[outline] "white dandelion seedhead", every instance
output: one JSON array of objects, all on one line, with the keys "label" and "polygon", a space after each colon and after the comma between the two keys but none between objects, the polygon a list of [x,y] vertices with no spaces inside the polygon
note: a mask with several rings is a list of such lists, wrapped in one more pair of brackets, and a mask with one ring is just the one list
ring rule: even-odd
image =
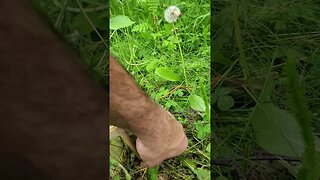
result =
[{"label": "white dandelion seedhead", "polygon": [[165,19],[168,23],[172,23],[176,21],[181,14],[181,12],[179,8],[175,6],[171,6],[169,7],[164,11],[164,15]]}]

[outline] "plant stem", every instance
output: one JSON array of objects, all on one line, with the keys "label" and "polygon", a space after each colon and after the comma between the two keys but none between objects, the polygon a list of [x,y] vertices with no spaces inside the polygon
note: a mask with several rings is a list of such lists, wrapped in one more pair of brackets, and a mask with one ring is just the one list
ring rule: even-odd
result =
[{"label": "plant stem", "polygon": [[314,139],[312,131],[311,122],[311,115],[308,109],[307,103],[305,99],[303,90],[298,81],[298,75],[296,71],[296,59],[288,58],[286,65],[286,69],[288,77],[288,88],[290,92],[290,99],[293,103],[293,107],[296,118],[300,126],[302,135],[305,143],[304,155],[303,157],[304,161],[303,163],[306,175],[306,177],[302,177],[307,180],[318,180],[318,176],[317,174],[318,168],[317,164],[318,162],[315,147]]},{"label": "plant stem", "polygon": [[182,62],[184,77],[187,88],[188,86],[188,82],[186,74],[185,62],[184,59],[181,46],[180,47],[180,42],[178,38],[178,36],[176,32],[174,23],[173,22],[173,27],[174,33],[176,36],[178,40],[178,47],[179,49]]},{"label": "plant stem", "polygon": [[202,96],[204,100],[206,108],[205,111],[205,118],[208,123],[210,123],[210,104],[209,99],[206,93],[206,89],[204,85],[204,81],[202,77],[199,82]]},{"label": "plant stem", "polygon": [[248,82],[248,83],[250,87],[251,82],[249,76],[250,78],[249,70],[249,66],[246,60],[245,52],[244,51],[242,42],[241,31],[239,23],[238,8],[238,0],[232,0],[231,4],[232,6],[232,10],[234,29],[237,45],[238,46],[240,55],[239,62],[243,72],[245,80]]}]

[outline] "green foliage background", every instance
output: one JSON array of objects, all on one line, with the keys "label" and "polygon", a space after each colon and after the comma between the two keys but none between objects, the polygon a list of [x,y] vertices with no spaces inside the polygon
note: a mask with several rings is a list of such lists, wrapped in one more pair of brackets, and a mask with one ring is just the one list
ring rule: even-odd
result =
[{"label": "green foliage background", "polygon": [[[214,146],[213,153],[216,164],[213,168],[214,177],[224,176],[230,179],[296,179],[301,168],[300,160],[307,162],[304,155],[305,142],[311,142],[301,135],[305,128],[310,128],[315,141],[315,148],[319,153],[320,120],[319,116],[320,94],[318,90],[320,84],[319,71],[320,54],[319,50],[320,40],[320,5],[318,1],[310,0],[304,1],[274,0],[256,1],[250,0],[224,0],[220,1],[213,1],[213,50],[212,54],[213,60],[212,71],[214,75],[212,80],[214,120],[213,126]],[[291,74],[296,70],[298,74],[288,87],[289,77],[285,66],[289,59],[297,60],[297,65],[290,70]],[[310,125],[307,117],[303,117],[305,121],[301,124],[301,115],[306,113],[306,108],[310,113]],[[306,99],[307,108],[302,104],[297,105],[297,99]],[[297,96],[294,92],[303,92]],[[280,159],[268,161],[264,159]],[[233,158],[234,162],[226,161]],[[245,79],[245,73],[250,74]],[[292,87],[300,89],[295,91]]]}]

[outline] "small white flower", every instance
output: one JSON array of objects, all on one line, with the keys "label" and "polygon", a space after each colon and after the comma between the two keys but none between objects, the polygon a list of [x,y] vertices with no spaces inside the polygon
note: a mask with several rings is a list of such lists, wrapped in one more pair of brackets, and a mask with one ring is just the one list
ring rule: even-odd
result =
[{"label": "small white flower", "polygon": [[181,14],[181,12],[179,8],[175,6],[171,6],[169,7],[164,11],[164,15],[165,19],[168,23],[172,23],[176,21]]}]

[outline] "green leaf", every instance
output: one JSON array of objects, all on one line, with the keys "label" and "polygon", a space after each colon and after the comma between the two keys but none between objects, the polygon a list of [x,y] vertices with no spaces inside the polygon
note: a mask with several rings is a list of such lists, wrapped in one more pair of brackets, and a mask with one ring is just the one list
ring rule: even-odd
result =
[{"label": "green leaf", "polygon": [[201,180],[209,180],[210,178],[210,171],[206,169],[198,168],[195,170],[195,174],[196,174],[198,179]]},{"label": "green leaf", "polygon": [[184,94],[182,90],[180,89],[179,89],[173,93],[175,95],[179,97],[182,97]]},{"label": "green leaf", "polygon": [[196,123],[195,126],[198,132],[197,133],[197,137],[201,140],[202,140],[207,137],[210,133],[210,124],[207,124],[203,126],[201,123]]},{"label": "green leaf", "polygon": [[154,167],[148,169],[149,180],[157,180],[158,178],[158,172],[159,166]]},{"label": "green leaf", "polygon": [[201,97],[197,95],[193,94],[189,96],[189,103],[191,108],[197,111],[201,111],[204,112],[206,108],[205,103],[202,97]]},{"label": "green leaf", "polygon": [[[90,33],[94,30],[92,26],[89,22],[88,20],[82,12],[74,17],[69,27],[71,31],[77,30],[81,35],[89,34]],[[101,30],[107,30],[107,26],[106,21],[107,23],[107,17],[101,15],[101,13],[93,12],[92,13],[88,13],[86,14],[91,22],[95,28],[97,28]]]},{"label": "green leaf", "polygon": [[211,151],[211,144],[209,143],[206,148],[206,151],[210,153]]},{"label": "green leaf", "polygon": [[110,29],[115,30],[126,27],[130,26],[135,23],[134,22],[130,20],[130,18],[126,16],[122,15],[117,16],[113,17],[110,20]]},{"label": "green leaf", "polygon": [[276,83],[272,80],[269,78],[268,77],[264,83],[264,88],[263,88],[261,93],[260,96],[259,100],[261,103],[266,102],[268,102],[266,101],[270,102],[270,96],[274,88]]},{"label": "green leaf", "polygon": [[217,88],[216,88],[212,96],[213,103],[214,102],[216,102],[220,96],[227,95],[231,92],[233,91],[237,91],[236,90],[232,88],[219,87]]},{"label": "green leaf", "polygon": [[231,92],[235,90],[232,88],[220,87],[216,89],[214,93],[215,94],[218,96],[227,95]]},{"label": "green leaf", "polygon": [[116,166],[114,165],[118,162],[116,160],[111,157],[109,159],[110,166]]},{"label": "green leaf", "polygon": [[178,104],[173,100],[168,100],[165,104],[166,109],[168,109],[172,107],[176,107]]},{"label": "green leaf", "polygon": [[176,36],[171,36],[167,39],[173,43],[179,43],[181,40]]},{"label": "green leaf", "polygon": [[225,111],[229,110],[230,108],[234,106],[234,98],[233,100],[232,96],[226,95],[222,95],[224,96],[220,96],[218,99],[217,105],[220,110]]},{"label": "green leaf", "polygon": [[148,0],[147,2],[148,10],[149,10],[154,13],[156,13],[158,7],[160,2],[158,1],[160,0]]},{"label": "green leaf", "polygon": [[109,150],[110,154],[110,158],[112,158],[114,160],[118,162],[123,162],[125,158],[123,154],[123,143],[120,137],[117,137],[110,140],[110,146]]},{"label": "green leaf", "polygon": [[300,133],[300,128],[297,122],[291,114],[274,106],[272,103],[267,103],[258,105],[252,115],[251,123],[252,123],[256,138],[259,145],[270,153],[283,155],[288,156],[298,157],[302,156],[304,149],[304,143],[302,137]]},{"label": "green leaf", "polygon": [[157,61],[153,61],[149,63],[146,67],[146,71],[150,73],[151,72],[152,72],[156,69],[158,61],[157,63]]},{"label": "green leaf", "polygon": [[174,72],[170,67],[159,67],[155,70],[155,74],[156,74],[162,78],[169,81],[179,81],[180,79],[180,77],[175,73]]},{"label": "green leaf", "polygon": [[210,178],[210,171],[206,169],[198,168],[196,168],[196,164],[195,164],[193,159],[182,159],[182,164],[187,167],[193,172],[196,174],[198,179],[201,180],[209,180]]},{"label": "green leaf", "polygon": [[304,57],[304,54],[298,50],[291,48],[286,48],[283,50],[285,55],[286,55],[288,59],[294,60]]}]

